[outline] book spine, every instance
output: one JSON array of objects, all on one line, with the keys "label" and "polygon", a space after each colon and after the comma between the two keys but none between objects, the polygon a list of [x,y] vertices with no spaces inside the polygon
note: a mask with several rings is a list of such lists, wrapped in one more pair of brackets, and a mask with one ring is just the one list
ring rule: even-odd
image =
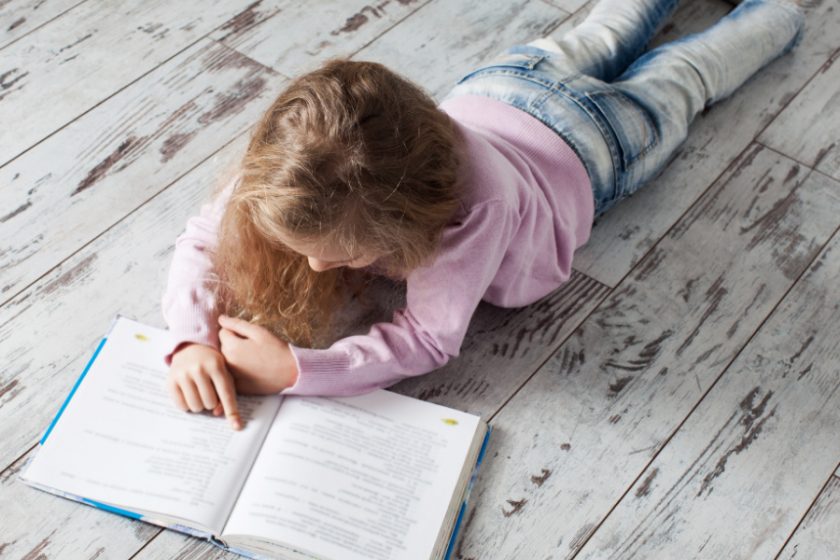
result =
[{"label": "book spine", "polygon": [[464,499],[460,507],[459,511],[447,549],[444,560],[450,560],[459,532],[459,531],[472,489],[476,480],[482,461],[484,457],[493,427],[489,424],[476,461],[476,463],[466,489]]}]

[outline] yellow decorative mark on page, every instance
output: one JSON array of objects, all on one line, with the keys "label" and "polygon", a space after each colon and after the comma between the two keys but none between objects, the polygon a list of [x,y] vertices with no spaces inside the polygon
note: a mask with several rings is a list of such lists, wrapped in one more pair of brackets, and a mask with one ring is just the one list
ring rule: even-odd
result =
[{"label": "yellow decorative mark on page", "polygon": [[458,421],[454,419],[450,418],[442,418],[443,423],[447,424],[448,425],[453,425],[453,426],[458,424]]},{"label": "yellow decorative mark on page", "polygon": [[149,339],[150,338],[141,333],[135,333],[135,338],[141,341],[148,341]]}]

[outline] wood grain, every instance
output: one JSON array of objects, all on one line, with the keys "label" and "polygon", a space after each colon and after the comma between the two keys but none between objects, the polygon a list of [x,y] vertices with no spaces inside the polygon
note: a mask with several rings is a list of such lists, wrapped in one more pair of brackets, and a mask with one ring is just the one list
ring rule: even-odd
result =
[{"label": "wood grain", "polygon": [[526,42],[544,35],[556,27],[569,16],[568,12],[539,1],[517,0],[473,3],[434,0],[420,10],[416,17],[411,17],[356,54],[353,59],[377,61],[384,64],[419,84],[438,99],[443,97],[462,74],[511,45]]},{"label": "wood grain", "polygon": [[256,121],[263,110],[272,101],[284,78],[230,49],[204,39],[43,142],[37,150],[24,155],[0,169],[0,183],[12,187],[0,190],[0,207],[4,209],[0,222],[0,296],[4,301],[55,266]]},{"label": "wood grain", "polygon": [[15,122],[15,127],[0,127],[0,165],[4,164],[111,95],[191,45],[208,33],[236,16],[239,11],[238,4],[223,0],[183,3],[175,11],[166,0],[150,0],[136,3],[104,2],[85,2],[5,48],[0,63],[0,122]]},{"label": "wood grain", "polygon": [[815,77],[759,137],[759,141],[792,157],[836,179],[840,179],[840,87],[840,62],[836,62],[840,54],[839,48],[819,71]]},{"label": "wood grain", "polygon": [[5,0],[0,6],[0,50],[4,47],[42,25],[59,16],[85,0]]},{"label": "wood grain", "polygon": [[[840,373],[837,368],[840,352],[835,318],[840,310],[840,296],[834,284],[840,272],[840,236],[836,236],[765,323],[690,417],[582,550],[577,559],[718,558],[771,559],[787,539],[835,469],[840,452],[837,428],[840,423]],[[837,510],[824,521],[835,526],[831,538],[835,551],[840,519],[838,496],[828,497],[825,508]],[[819,524],[824,510],[816,506],[809,516]],[[806,553],[800,558],[829,558],[833,556]]]},{"label": "wood grain", "polygon": [[778,560],[810,559],[831,558],[836,555],[838,548],[837,538],[840,533],[840,478],[833,476],[819,495],[791,539],[777,557]]},{"label": "wood grain", "polygon": [[[840,10],[835,9],[835,2],[824,1],[808,11],[805,35],[808,39],[792,52],[768,65],[730,97],[715,105],[695,119],[686,142],[669,165],[659,177],[608,212],[597,222],[587,245],[575,254],[574,267],[608,286],[615,286],[668,230],[767,124],[772,120],[823,65],[830,54],[840,47]],[[696,27],[696,22],[673,19],[674,28],[667,31],[674,34],[687,23]],[[717,16],[721,10],[716,6],[708,15]]]},{"label": "wood grain", "polygon": [[475,491],[475,499],[459,554],[461,558],[545,556],[551,551],[555,558],[573,556],[674,431],[819,251],[839,222],[838,184],[756,144],[710,190],[599,307],[494,419],[494,442]]},{"label": "wood grain", "polygon": [[429,0],[378,0],[374,2],[363,0],[321,0],[315,5],[293,1],[279,2],[277,14],[257,25],[250,26],[242,30],[218,29],[211,37],[290,77],[312,70],[325,60],[332,57],[349,56],[374,40],[380,35],[406,18],[425,5]]}]

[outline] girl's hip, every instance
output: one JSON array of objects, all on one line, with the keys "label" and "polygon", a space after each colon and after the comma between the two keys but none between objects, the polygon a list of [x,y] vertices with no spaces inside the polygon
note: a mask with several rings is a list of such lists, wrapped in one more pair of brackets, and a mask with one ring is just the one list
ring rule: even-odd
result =
[{"label": "girl's hip", "polygon": [[660,143],[653,115],[628,96],[606,83],[581,73],[553,53],[532,45],[515,45],[460,78],[445,98],[466,94],[484,95],[507,103],[530,114],[554,130],[577,154],[587,171],[592,185],[596,217],[636,188],[635,183],[649,165],[651,154]]}]

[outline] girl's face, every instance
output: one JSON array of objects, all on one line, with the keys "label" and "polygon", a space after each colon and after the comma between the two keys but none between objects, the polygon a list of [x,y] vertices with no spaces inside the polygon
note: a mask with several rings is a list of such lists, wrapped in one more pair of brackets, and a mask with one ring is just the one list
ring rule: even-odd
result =
[{"label": "girl's face", "polygon": [[353,255],[349,254],[339,247],[327,246],[317,243],[307,242],[284,238],[283,243],[292,250],[307,257],[310,268],[315,271],[319,272],[339,267],[346,266],[353,268],[362,268],[371,265],[382,255],[366,252]]}]

